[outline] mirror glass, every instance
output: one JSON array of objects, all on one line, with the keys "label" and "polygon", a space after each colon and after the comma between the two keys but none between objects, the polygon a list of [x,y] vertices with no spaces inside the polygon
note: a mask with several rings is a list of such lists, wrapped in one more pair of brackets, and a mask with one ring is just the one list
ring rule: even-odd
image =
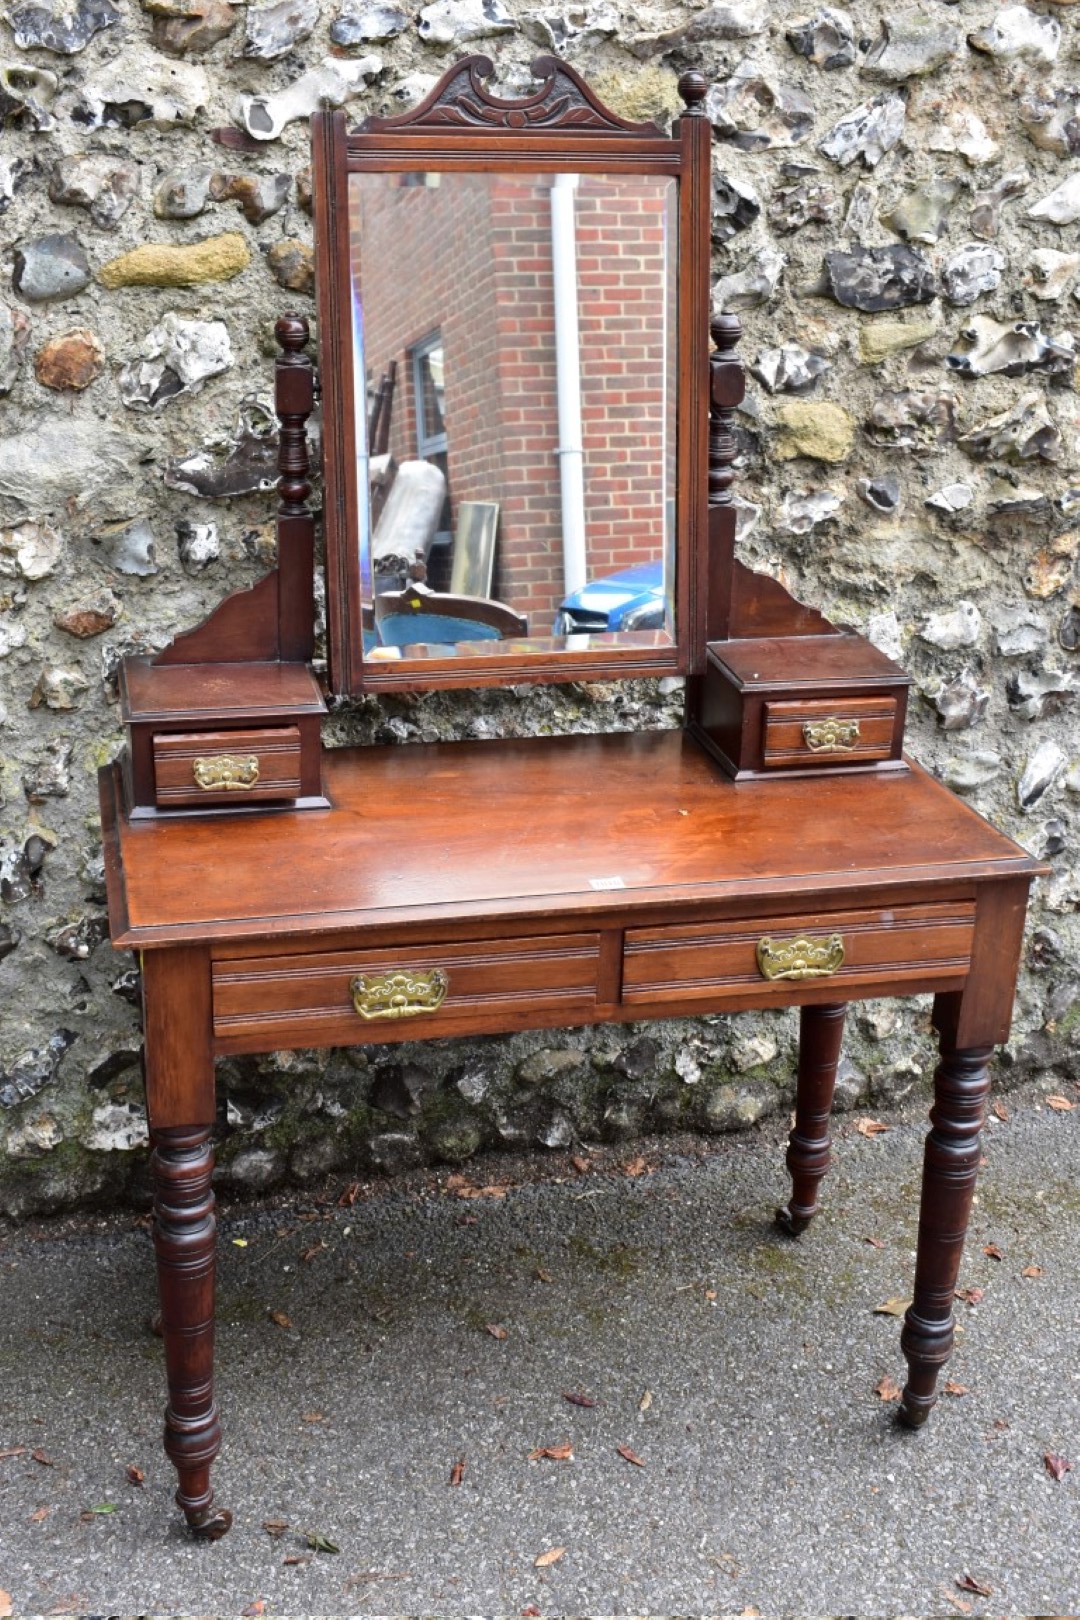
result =
[{"label": "mirror glass", "polygon": [[676,181],[665,177],[584,173],[434,172],[361,172],[350,176],[350,232],[364,658],[374,662],[674,645]]}]

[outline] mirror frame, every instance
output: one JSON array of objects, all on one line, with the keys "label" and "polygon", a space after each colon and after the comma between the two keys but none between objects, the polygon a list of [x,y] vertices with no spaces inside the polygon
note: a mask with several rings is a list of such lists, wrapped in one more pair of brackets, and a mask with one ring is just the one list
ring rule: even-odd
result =
[{"label": "mirror frame", "polygon": [[[457,61],[416,108],[395,117],[372,117],[349,133],[344,112],[318,112],[312,118],[319,368],[323,417],[324,500],[329,678],[331,690],[341,696],[380,690],[400,691],[701,673],[704,667],[707,613],[711,128],[702,106],[707,83],[700,73],[685,73],[678,86],[687,109],[668,138],[653,124],[628,122],[606,109],[572,67],[551,55],[539,56],[530,66],[541,87],[520,101],[494,97],[484,86],[495,70],[490,59],[476,54]],[[362,656],[359,514],[353,414],[363,391],[353,374],[351,271],[348,231],[348,181],[355,172],[444,171],[555,172],[572,170],[675,178],[678,188],[676,336],[675,642],[658,648],[606,648],[365,663]]]}]

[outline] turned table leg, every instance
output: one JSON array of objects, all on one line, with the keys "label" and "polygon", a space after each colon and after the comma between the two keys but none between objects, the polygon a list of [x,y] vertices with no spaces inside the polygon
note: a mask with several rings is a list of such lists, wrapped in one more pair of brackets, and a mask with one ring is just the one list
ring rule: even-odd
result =
[{"label": "turned table leg", "polygon": [[941,1058],[935,1074],[935,1100],[931,1113],[932,1128],[926,1142],[913,1302],[906,1314],[900,1343],[909,1365],[909,1377],[901,1399],[900,1419],[907,1427],[921,1427],[935,1403],[938,1372],[952,1353],[954,1335],[953,1302],[980,1158],[980,1137],[989,1089],[988,1067],[992,1046],[957,1047],[948,1025],[941,1035]]},{"label": "turned table leg", "polygon": [[792,1236],[803,1232],[818,1209],[818,1189],[830,1163],[829,1123],[844,1026],[846,1003],[801,1007],[800,1012],[800,1036],[795,1121],[785,1159],[793,1181],[790,1202],[776,1211],[777,1226]]},{"label": "turned table leg", "polygon": [[149,1122],[153,1145],[154,1233],[168,1389],[164,1446],[179,1475],[176,1498],[195,1537],[216,1541],[231,1528],[231,1513],[215,1509],[209,1471],[221,1445],[221,1428],[213,1390],[214,1305],[216,1228],[211,1137],[215,1108],[210,1002],[210,966],[206,951],[186,947],[146,953],[143,958],[144,1056]]},{"label": "turned table leg", "polygon": [[229,1530],[232,1520],[228,1511],[214,1512],[209,1469],[221,1446],[221,1428],[213,1391],[214,1296],[216,1226],[212,1185],[213,1156],[208,1125],[156,1129],[152,1167],[155,1194],[154,1234],[169,1396],[166,1411],[164,1449],[176,1468],[180,1484],[175,1497],[193,1533],[201,1539],[217,1539]]}]

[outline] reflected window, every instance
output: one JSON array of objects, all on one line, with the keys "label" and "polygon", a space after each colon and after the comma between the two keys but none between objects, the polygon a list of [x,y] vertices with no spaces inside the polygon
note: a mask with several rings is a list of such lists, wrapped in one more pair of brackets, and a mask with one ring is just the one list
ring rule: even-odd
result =
[{"label": "reflected window", "polygon": [[441,332],[435,332],[412,349],[413,386],[416,422],[416,451],[418,459],[429,461],[438,466],[446,481],[446,496],[434,542],[438,544],[448,544],[451,538],[451,503],[449,477],[448,439],[445,422],[445,354]]}]

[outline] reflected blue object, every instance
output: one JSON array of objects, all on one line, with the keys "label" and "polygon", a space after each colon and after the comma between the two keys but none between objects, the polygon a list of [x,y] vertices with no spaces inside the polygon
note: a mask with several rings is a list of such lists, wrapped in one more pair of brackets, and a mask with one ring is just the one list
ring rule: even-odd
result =
[{"label": "reflected blue object", "polygon": [[382,618],[379,625],[379,637],[383,646],[399,647],[419,643],[445,643],[492,640],[500,639],[499,629],[474,621],[447,616],[419,613],[391,614]]},{"label": "reflected blue object", "polygon": [[564,599],[556,613],[554,632],[558,635],[592,632],[661,629],[665,627],[665,605],[662,561],[658,559],[590,582]]}]

